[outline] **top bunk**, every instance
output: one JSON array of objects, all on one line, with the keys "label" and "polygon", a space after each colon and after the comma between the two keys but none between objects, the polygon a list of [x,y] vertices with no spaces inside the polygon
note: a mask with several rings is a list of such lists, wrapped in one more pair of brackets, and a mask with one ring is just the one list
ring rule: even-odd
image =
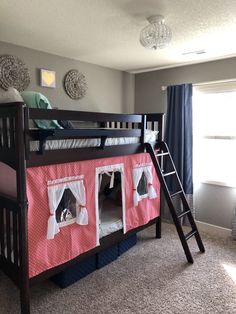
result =
[{"label": "top bunk", "polygon": [[[25,160],[26,167],[30,167],[85,160],[125,155],[140,153],[144,151],[143,143],[148,142],[154,143],[163,139],[164,113],[142,114],[126,114],[76,111],[53,109],[41,109],[29,108],[22,102],[16,102],[14,103],[0,104],[0,161],[5,163],[14,168],[18,167],[18,159]],[[64,127],[58,126],[54,127],[47,122],[51,121],[61,122]],[[36,124],[41,126],[41,128],[36,128]]]}]

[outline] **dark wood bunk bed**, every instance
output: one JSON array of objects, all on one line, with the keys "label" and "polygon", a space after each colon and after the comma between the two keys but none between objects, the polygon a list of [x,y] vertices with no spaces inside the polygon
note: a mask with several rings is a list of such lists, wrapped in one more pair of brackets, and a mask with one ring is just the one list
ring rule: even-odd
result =
[{"label": "dark wood bunk bed", "polygon": [[[28,218],[27,213],[28,203],[26,191],[26,169],[32,167],[66,163],[77,161],[96,159],[134,154],[145,152],[145,129],[158,130],[158,141],[163,141],[164,114],[151,114],[143,115],[118,114],[55,110],[33,109],[28,108],[22,103],[11,103],[9,104],[1,104],[0,109],[0,161],[14,169],[16,174],[16,198],[0,194],[0,267],[13,281],[20,289],[21,313],[30,313],[30,286],[40,281],[48,278],[60,272],[70,265],[106,248],[115,243],[151,225],[156,223],[156,237],[161,238],[161,216],[140,227],[123,234],[122,230],[117,231],[101,239],[99,246],[63,264],[43,272],[29,279],[28,240]],[[98,127],[86,129],[84,128],[67,130],[63,129],[51,130],[33,130],[29,128],[29,121],[34,119],[43,120],[68,120],[88,122],[95,122]],[[46,140],[75,139],[79,138],[101,138],[101,143],[99,147],[93,147],[50,150],[45,150]],[[106,146],[106,139],[115,137],[139,137],[138,143],[122,145]],[[30,143],[33,139],[39,141],[39,151],[30,151]]]}]

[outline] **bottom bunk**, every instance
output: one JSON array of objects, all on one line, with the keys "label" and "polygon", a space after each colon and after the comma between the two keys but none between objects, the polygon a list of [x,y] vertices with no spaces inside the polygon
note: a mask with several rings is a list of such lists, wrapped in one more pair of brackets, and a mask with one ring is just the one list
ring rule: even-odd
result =
[{"label": "bottom bunk", "polygon": [[[21,237],[21,228],[17,230],[18,218],[14,209],[16,205],[14,198],[16,191],[11,191],[12,195],[7,198],[1,197],[0,226],[1,253],[0,264],[6,272],[11,266],[13,270],[9,276],[20,286],[18,273],[22,263],[22,258],[27,259],[28,277],[31,283],[41,278],[50,276],[61,267],[65,267],[67,263],[87,254],[97,252],[126,238],[129,232],[146,225],[157,218],[160,212],[160,185],[151,162],[149,154],[142,153],[133,155],[92,160],[87,161],[27,168],[26,173],[26,189],[28,201],[27,226],[23,227],[28,229],[28,257],[18,254],[18,244]],[[145,190],[141,191],[144,184]],[[5,208],[13,209],[12,211]]]},{"label": "bottom bunk", "polygon": [[[157,193],[149,199],[149,188],[147,176],[145,173],[146,167],[150,167],[149,160],[146,154],[142,154],[131,157],[126,157],[122,159],[122,163],[119,163],[117,158],[95,162],[95,191],[97,192],[90,196],[95,204],[95,212],[98,214],[97,225],[99,232],[99,244],[92,249],[81,254],[72,261],[50,269],[30,279],[32,284],[43,278],[50,278],[63,289],[96,270],[101,268],[114,261],[129,249],[136,244],[137,238],[136,233],[152,224],[156,223],[158,232],[157,237],[160,237],[160,227],[159,208],[160,204],[159,193],[159,182],[155,176],[152,181]],[[75,212],[76,200],[70,190],[66,189],[56,211],[60,227],[71,224],[75,219]],[[136,211],[140,213],[131,217],[136,219],[137,228],[131,228],[126,232],[123,231],[126,223],[126,211],[134,207],[134,192],[133,185],[134,183],[129,174],[137,174],[137,166],[138,168],[137,192],[139,195],[138,204],[136,204]],[[140,223],[138,218],[142,211],[147,212],[155,208],[153,215],[154,219],[151,219],[152,216],[146,216],[147,223]],[[65,208],[69,209],[69,215],[62,215]],[[146,206],[150,201],[153,205],[153,207]],[[125,182],[129,176],[129,182]],[[134,163],[129,164],[130,160]]]},{"label": "bottom bunk", "polygon": [[[123,235],[129,231],[145,224],[159,216],[160,208],[160,185],[149,155],[145,153],[132,155],[53,165],[27,168],[26,177],[27,194],[29,203],[28,212],[28,236],[29,258],[29,277],[32,278],[72,259],[101,245],[101,240],[110,233],[122,229]],[[144,184],[145,190],[141,191]]]}]

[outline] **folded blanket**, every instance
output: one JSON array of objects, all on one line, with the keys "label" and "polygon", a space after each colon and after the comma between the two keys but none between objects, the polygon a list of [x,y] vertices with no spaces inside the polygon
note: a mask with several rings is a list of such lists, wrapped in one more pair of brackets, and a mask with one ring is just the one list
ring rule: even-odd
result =
[{"label": "folded blanket", "polygon": [[69,120],[58,120],[59,125],[65,129],[74,129],[74,127],[71,121]]},{"label": "folded blanket", "polygon": [[[47,98],[43,95],[41,93],[30,91],[25,91],[21,93],[21,95],[26,105],[31,108],[46,109],[52,109],[51,105]],[[43,129],[62,129],[62,128],[58,123],[56,120],[34,120],[34,122],[38,128]]]}]

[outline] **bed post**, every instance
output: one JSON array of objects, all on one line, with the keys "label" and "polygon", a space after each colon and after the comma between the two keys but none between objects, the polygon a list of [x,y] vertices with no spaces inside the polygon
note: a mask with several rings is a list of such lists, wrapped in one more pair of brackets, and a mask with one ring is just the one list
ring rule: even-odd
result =
[{"label": "bed post", "polygon": [[19,279],[20,296],[21,308],[21,314],[30,314],[30,304],[29,281],[28,256],[28,229],[27,214],[28,206],[26,192],[26,169],[24,135],[24,107],[23,103],[17,106],[16,121],[16,155],[18,159],[16,168],[17,184],[17,200],[19,207],[19,218],[18,222],[19,234],[19,264],[20,268]]},{"label": "bed post", "polygon": [[[156,238],[159,239],[161,238],[162,232],[162,225],[161,227],[162,219],[162,190],[160,190],[160,214],[157,220],[156,225]],[[160,114],[160,118],[158,118],[158,131],[159,129],[158,138],[158,142],[163,141],[164,139],[164,122],[165,114]],[[161,157],[161,168],[163,168],[163,157]]]},{"label": "bed post", "polygon": [[140,141],[141,139],[141,145],[142,143],[144,148],[143,148],[145,151],[145,145],[144,147],[145,139],[145,134],[147,122],[147,118],[145,114],[142,115],[141,130],[141,136]]}]

